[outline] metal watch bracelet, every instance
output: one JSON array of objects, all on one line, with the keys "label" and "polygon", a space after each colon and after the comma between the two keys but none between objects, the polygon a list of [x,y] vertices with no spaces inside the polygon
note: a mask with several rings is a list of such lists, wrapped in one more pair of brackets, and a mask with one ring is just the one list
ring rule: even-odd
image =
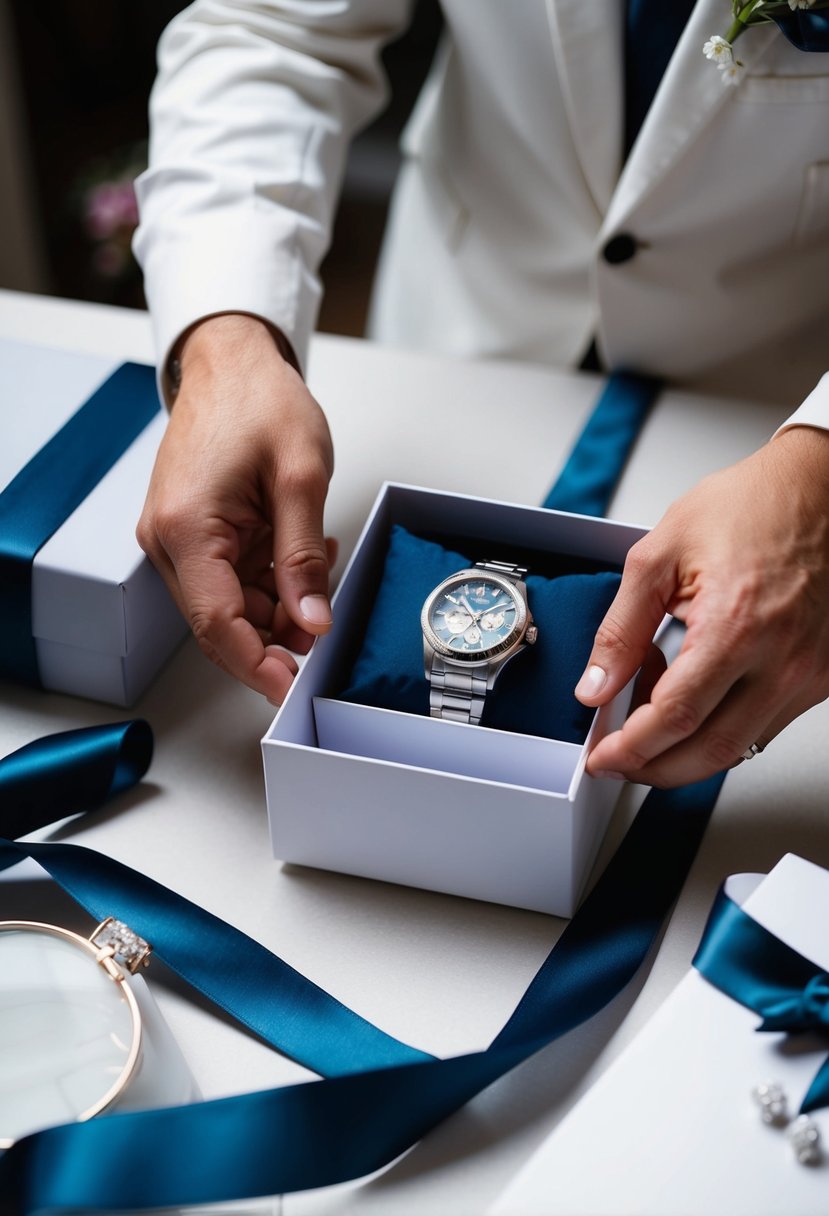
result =
[{"label": "metal watch bracelet", "polygon": [[[488,670],[461,670],[451,664],[447,667],[445,660],[440,655],[433,655],[430,676],[430,716],[479,726],[487,692]],[[504,576],[515,582],[521,581],[527,574],[527,568],[503,562],[476,562],[474,568]]]}]

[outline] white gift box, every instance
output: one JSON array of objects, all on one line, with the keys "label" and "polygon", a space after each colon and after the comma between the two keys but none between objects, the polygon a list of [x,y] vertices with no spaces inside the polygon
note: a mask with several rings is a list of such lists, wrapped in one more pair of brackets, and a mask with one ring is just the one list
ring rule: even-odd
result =
[{"label": "white gift box", "polygon": [[[165,420],[161,410],[35,557],[32,573],[32,626],[41,680],[45,688],[125,706],[135,701],[187,631],[161,579],[139,547],[134,534]],[[0,340],[0,399],[4,404],[0,450],[0,490],[5,487],[111,374],[119,363],[95,357]]]},{"label": "white gift box", "polygon": [[400,524],[415,534],[447,532],[447,521],[454,536],[483,539],[497,557],[517,548],[579,556],[621,567],[628,549],[642,534],[642,529],[609,521],[386,483],[380,493],[335,595],[333,629],[315,644],[262,743],[271,836],[275,856],[281,860],[565,916],[572,916],[619,793],[619,782],[593,780],[583,771],[590,744],[622,723],[629,701],[629,689],[596,714],[585,746],[337,701],[346,682],[380,577],[392,524]]},{"label": "white gift box", "polygon": [[[788,1097],[788,1113],[794,1116],[828,1050],[825,1039],[756,1032],[761,1017],[722,993],[692,968],[642,1031],[541,1146],[491,1209],[492,1216],[779,1216],[816,1216],[829,1210],[829,1110],[810,1115],[820,1129],[824,1152],[822,1165],[800,1165],[783,1128],[764,1124],[750,1091],[768,1080],[781,1084]],[[781,940],[823,968],[829,969],[829,872],[794,855],[786,855],[743,901],[744,910]]]}]

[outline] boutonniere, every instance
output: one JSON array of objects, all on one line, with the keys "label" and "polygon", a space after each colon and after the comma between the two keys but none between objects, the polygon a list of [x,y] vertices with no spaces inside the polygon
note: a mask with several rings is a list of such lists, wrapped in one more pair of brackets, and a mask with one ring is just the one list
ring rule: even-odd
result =
[{"label": "boutonniere", "polygon": [[829,52],[829,11],[822,13],[818,10],[829,10],[829,0],[731,0],[733,22],[724,36],[712,35],[704,45],[702,53],[720,69],[722,82],[726,85],[734,85],[740,82],[743,64],[734,54],[733,44],[748,27],[769,23],[775,23],[789,41],[800,50]]}]

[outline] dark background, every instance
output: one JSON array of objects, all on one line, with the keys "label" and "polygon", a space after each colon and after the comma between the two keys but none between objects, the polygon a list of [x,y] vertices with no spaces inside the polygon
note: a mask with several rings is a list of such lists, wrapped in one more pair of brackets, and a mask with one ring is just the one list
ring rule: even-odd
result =
[{"label": "dark background", "polygon": [[[184,6],[177,0],[7,0],[11,63],[15,65],[20,103],[21,145],[27,156],[32,198],[31,215],[43,253],[42,277],[47,290],[56,296],[144,307],[140,273],[128,251],[129,232],[125,226],[103,250],[84,219],[93,190],[142,169],[146,152],[148,98],[155,71],[155,48],[163,27]],[[441,24],[437,0],[418,0],[410,30],[383,53],[393,92],[388,109],[353,143],[332,246],[321,271],[326,290],[319,328],[332,332],[361,335],[390,192],[398,165],[397,139],[430,63]],[[2,240],[14,240],[14,232],[4,232]]]}]

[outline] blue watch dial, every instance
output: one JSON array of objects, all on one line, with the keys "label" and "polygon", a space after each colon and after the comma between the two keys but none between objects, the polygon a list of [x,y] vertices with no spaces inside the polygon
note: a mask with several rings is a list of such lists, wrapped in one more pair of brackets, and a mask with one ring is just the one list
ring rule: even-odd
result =
[{"label": "blue watch dial", "polygon": [[515,598],[499,584],[483,577],[479,579],[469,578],[452,585],[436,598],[429,615],[429,624],[440,642],[452,652],[471,657],[478,655],[482,657],[494,648],[500,648],[515,628],[517,611]]}]

